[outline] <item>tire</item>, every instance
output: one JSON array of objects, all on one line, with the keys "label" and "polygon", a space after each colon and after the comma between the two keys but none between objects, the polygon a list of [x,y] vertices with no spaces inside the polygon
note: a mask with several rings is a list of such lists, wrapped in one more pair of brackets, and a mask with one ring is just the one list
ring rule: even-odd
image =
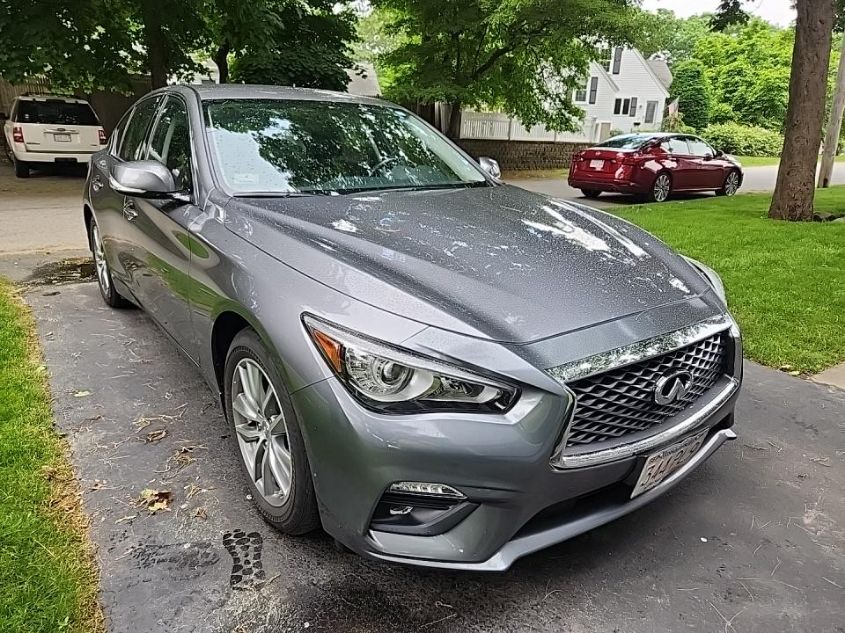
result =
[{"label": "tire", "polygon": [[590,199],[597,199],[602,193],[602,191],[593,189],[581,189],[582,194],[586,197]]},{"label": "tire", "polygon": [[716,194],[720,196],[727,196],[729,197],[735,195],[741,186],[741,177],[739,171],[733,168],[725,177],[725,180],[722,188],[716,191]]},{"label": "tire", "polygon": [[131,307],[133,304],[120,294],[115,288],[105,255],[103,244],[101,239],[96,221],[92,218],[89,228],[89,243],[94,261],[98,284],[101,295],[106,304],[111,307],[120,309]]},{"label": "tire", "polygon": [[669,199],[672,192],[672,180],[670,174],[667,172],[661,172],[656,177],[648,194],[648,200],[652,202],[661,203]]},{"label": "tire", "polygon": [[[265,520],[275,528],[286,534],[299,536],[320,527],[320,522],[310,468],[303,437],[287,391],[268,350],[254,330],[247,328],[236,334],[227,355],[224,373],[224,404],[233,443],[247,481],[253,501]],[[256,378],[262,389],[266,406],[250,407],[249,402],[256,402],[258,398],[249,399],[246,393],[263,394],[254,390]],[[275,398],[268,394],[267,384],[273,388]],[[243,411],[248,411],[251,416],[244,416]],[[257,476],[259,469],[261,473],[260,482]]]},{"label": "tire", "polygon": [[28,178],[30,175],[30,169],[27,163],[13,158],[13,160],[15,171],[15,176],[18,178]]}]

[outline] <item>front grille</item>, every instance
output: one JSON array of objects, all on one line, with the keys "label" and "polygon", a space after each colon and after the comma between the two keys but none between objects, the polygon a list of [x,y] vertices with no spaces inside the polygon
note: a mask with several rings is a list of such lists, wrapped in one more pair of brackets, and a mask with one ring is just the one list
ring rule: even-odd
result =
[{"label": "front grille", "polygon": [[[726,346],[724,333],[720,333],[695,343],[647,360],[569,383],[569,387],[577,397],[575,414],[570,426],[566,447],[575,447],[617,439],[629,434],[649,430],[682,411],[708,391],[726,372]],[[655,400],[654,391],[657,381],[667,373],[681,370],[689,371],[693,377],[692,386],[685,396],[669,404],[658,404]]]}]

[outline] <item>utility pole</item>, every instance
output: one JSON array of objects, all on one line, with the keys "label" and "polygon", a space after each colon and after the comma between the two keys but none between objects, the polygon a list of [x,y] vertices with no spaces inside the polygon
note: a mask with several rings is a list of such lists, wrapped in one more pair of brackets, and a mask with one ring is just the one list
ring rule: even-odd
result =
[{"label": "utility pole", "polygon": [[826,132],[818,182],[818,187],[825,188],[830,186],[835,159],[838,147],[840,134],[845,108],[845,32],[841,36],[840,55],[834,97]]}]

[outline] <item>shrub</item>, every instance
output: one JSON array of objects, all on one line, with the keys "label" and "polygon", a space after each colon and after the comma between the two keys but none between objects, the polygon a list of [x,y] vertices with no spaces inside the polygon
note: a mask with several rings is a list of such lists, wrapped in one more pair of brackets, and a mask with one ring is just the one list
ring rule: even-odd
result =
[{"label": "shrub", "polygon": [[685,124],[683,116],[680,112],[675,114],[667,114],[664,118],[661,127],[661,131],[667,132],[684,133],[688,133],[692,134],[696,132],[696,130],[690,126]]},{"label": "shrub", "polygon": [[718,149],[730,154],[749,156],[779,156],[783,145],[783,137],[776,132],[761,127],[747,126],[736,123],[724,123],[711,125],[702,131],[702,136]]},{"label": "shrub", "polygon": [[680,111],[683,115],[685,124],[697,129],[703,129],[709,124],[712,99],[711,94],[712,90],[703,65],[700,61],[692,59],[677,64],[673,70],[673,80],[671,90],[671,97],[678,100]]},{"label": "shrub", "polygon": [[713,102],[711,109],[710,124],[715,124],[730,123],[736,121],[738,118],[737,114],[729,104],[722,102]]}]

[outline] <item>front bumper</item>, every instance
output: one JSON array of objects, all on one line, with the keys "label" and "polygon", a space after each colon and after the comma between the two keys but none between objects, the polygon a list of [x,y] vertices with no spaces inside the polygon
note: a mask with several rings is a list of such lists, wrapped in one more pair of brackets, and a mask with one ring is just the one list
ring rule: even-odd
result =
[{"label": "front bumper", "polygon": [[[582,467],[559,469],[550,464],[569,414],[569,399],[529,390],[506,416],[443,414],[387,416],[368,411],[357,404],[334,377],[293,393],[292,399],[303,427],[324,528],[350,549],[373,558],[431,567],[489,571],[504,571],[519,557],[573,537],[639,508],[677,484],[734,434],[729,429],[740,382],[727,376],[698,405],[695,425],[666,424],[682,430],[650,445],[646,451]],[[399,481],[443,482],[463,492],[476,509],[445,532],[424,536],[373,530],[371,520],[378,503],[391,483]],[[646,455],[704,429],[710,429],[707,440],[695,456],[677,472],[654,489],[632,500],[629,495]]]}]

